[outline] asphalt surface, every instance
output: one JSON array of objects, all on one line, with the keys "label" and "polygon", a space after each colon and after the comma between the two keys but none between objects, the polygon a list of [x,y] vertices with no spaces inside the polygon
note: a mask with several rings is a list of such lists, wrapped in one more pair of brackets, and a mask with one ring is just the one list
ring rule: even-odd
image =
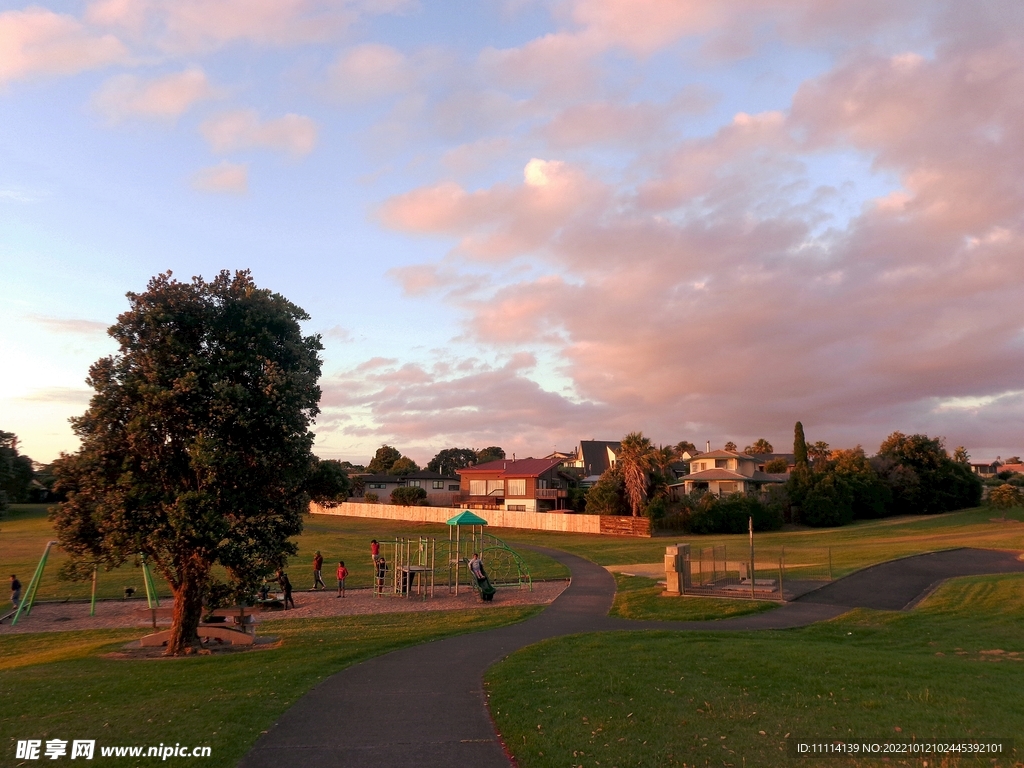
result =
[{"label": "asphalt surface", "polygon": [[534,548],[564,563],[572,573],[571,585],[539,615],[523,623],[427,643],[374,658],[331,676],[300,699],[260,738],[240,763],[241,768],[329,768],[415,765],[419,768],[471,765],[475,768],[506,768],[510,765],[487,711],[482,681],[486,669],[514,651],[548,638],[577,633],[624,630],[702,630],[727,631],[795,628],[838,616],[853,607],[902,608],[919,599],[944,578],[971,574],[1024,571],[1024,565],[1010,553],[965,549],[908,558],[868,568],[770,612],[711,622],[640,622],[607,617],[615,592],[615,580],[605,569],[579,557],[556,550]]}]

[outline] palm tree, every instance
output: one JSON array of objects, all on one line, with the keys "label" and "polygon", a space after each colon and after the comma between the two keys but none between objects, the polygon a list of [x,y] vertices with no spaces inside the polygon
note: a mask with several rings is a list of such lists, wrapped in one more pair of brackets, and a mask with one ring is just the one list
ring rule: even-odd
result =
[{"label": "palm tree", "polygon": [[667,486],[675,479],[672,469],[672,464],[678,460],[679,454],[674,446],[668,445],[662,445],[652,452],[652,467],[658,477],[656,479],[657,486],[656,495],[667,494]]},{"label": "palm tree", "polygon": [[635,432],[627,435],[621,442],[615,465],[621,470],[628,500],[634,517],[638,517],[647,497],[648,475],[654,463],[655,450],[649,438],[644,437],[641,432]]}]

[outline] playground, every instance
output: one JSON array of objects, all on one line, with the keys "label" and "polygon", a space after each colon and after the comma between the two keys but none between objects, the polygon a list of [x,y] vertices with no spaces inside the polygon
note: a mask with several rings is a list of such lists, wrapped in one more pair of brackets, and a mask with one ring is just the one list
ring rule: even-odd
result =
[{"label": "playground", "polygon": [[[481,765],[508,765],[508,753],[522,766],[617,764],[690,764],[707,749],[732,764],[785,765],[785,735],[825,735],[839,725],[875,735],[1024,737],[1024,714],[1013,703],[1024,680],[1019,628],[1024,616],[1022,575],[997,575],[1020,561],[997,552],[994,570],[948,582],[945,578],[978,571],[951,569],[942,559],[975,564],[987,556],[957,545],[1022,550],[1020,527],[995,523],[986,509],[934,517],[883,521],[840,531],[796,531],[764,537],[767,545],[833,547],[835,581],[816,595],[766,611],[713,622],[621,621],[607,613],[622,598],[609,571],[563,550],[586,551],[593,560],[627,567],[658,562],[670,541],[611,541],[570,535],[517,536],[508,542],[529,565],[535,593],[556,582],[540,581],[572,572],[572,583],[549,606],[498,604],[503,597],[531,594],[528,589],[500,589],[493,607],[460,590],[471,610],[420,610],[444,597],[397,596],[365,597],[369,604],[401,606],[401,611],[302,619],[292,610],[267,615],[279,644],[266,652],[148,664],[145,676],[131,671],[138,665],[108,658],[144,627],[11,635],[0,644],[0,667],[10,684],[4,726],[12,735],[31,724],[31,738],[61,737],[61,729],[100,734],[123,744],[201,737],[215,748],[211,765],[305,765],[314,753],[327,764],[365,765],[367,753],[386,764],[448,765],[468,760]],[[299,552],[342,551],[368,594],[373,589],[370,557],[354,559],[370,539],[405,541],[412,560],[422,538],[445,540],[449,532],[437,526],[374,526],[312,520]],[[900,609],[850,606],[849,584],[868,596],[894,595]],[[367,689],[395,716],[364,721]],[[117,598],[128,577],[100,573],[100,591]],[[695,605],[711,598],[651,598],[660,606]],[[296,590],[298,604],[348,601]],[[5,520],[0,532],[5,545],[25,530]],[[88,584],[78,584],[80,602],[66,605],[87,614]],[[30,546],[38,555],[47,538],[39,524]],[[742,538],[699,542],[742,547]],[[66,589],[44,578],[40,593]],[[905,556],[941,550],[948,553],[906,560]],[[437,571],[434,594],[447,592]],[[563,552],[530,548],[545,541]],[[402,722],[400,740],[388,723]]]}]

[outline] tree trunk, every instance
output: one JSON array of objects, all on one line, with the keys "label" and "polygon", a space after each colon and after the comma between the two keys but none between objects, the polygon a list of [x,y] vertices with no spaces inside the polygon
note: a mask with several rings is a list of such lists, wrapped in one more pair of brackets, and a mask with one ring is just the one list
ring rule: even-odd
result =
[{"label": "tree trunk", "polygon": [[202,615],[203,607],[202,603],[208,580],[209,566],[194,554],[182,567],[180,580],[174,589],[174,607],[170,637],[165,655],[174,656],[191,653],[198,645],[198,636],[197,631]]}]

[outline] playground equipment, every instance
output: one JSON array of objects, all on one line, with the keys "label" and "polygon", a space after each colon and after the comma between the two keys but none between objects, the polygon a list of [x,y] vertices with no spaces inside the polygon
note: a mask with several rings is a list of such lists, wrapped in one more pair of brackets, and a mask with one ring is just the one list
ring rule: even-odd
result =
[{"label": "playground equipment", "polygon": [[483,531],[488,522],[467,509],[448,520],[449,530],[449,541],[438,541],[433,538],[397,538],[391,541],[380,541],[381,559],[385,565],[374,574],[374,597],[393,596],[408,597],[415,593],[423,599],[434,596],[434,586],[446,579],[449,593],[458,595],[460,586],[475,585],[468,566],[473,553],[479,552],[492,584],[532,589],[532,579],[527,565],[519,554],[499,538]]},{"label": "playground equipment", "polygon": [[[466,509],[448,520],[449,536],[447,555],[449,591],[457,595],[460,583],[471,584],[476,583],[469,571],[469,561],[475,551],[479,553],[492,583],[509,586],[515,584],[520,590],[525,586],[532,590],[532,579],[528,567],[522,557],[500,538],[484,532],[487,521]],[[461,576],[465,567],[465,581]]]},{"label": "playground equipment", "polygon": [[[14,626],[22,615],[29,616],[36,600],[36,596],[39,588],[51,548],[59,543],[55,541],[48,541],[24,596],[13,613],[0,617],[0,622],[12,615],[11,625]],[[145,557],[141,555],[141,564],[147,597],[147,604],[150,609],[159,607],[159,600],[152,574]],[[95,617],[96,593],[98,573],[98,566],[94,565],[91,582],[90,610],[89,615]]]},{"label": "playground equipment", "polygon": [[374,596],[379,597],[388,594],[403,596],[411,596],[415,584],[416,594],[424,598],[434,596],[436,553],[436,544],[433,538],[418,537],[418,539],[408,538],[397,538],[392,541],[381,542],[384,565],[383,573],[378,568],[374,581]]}]

